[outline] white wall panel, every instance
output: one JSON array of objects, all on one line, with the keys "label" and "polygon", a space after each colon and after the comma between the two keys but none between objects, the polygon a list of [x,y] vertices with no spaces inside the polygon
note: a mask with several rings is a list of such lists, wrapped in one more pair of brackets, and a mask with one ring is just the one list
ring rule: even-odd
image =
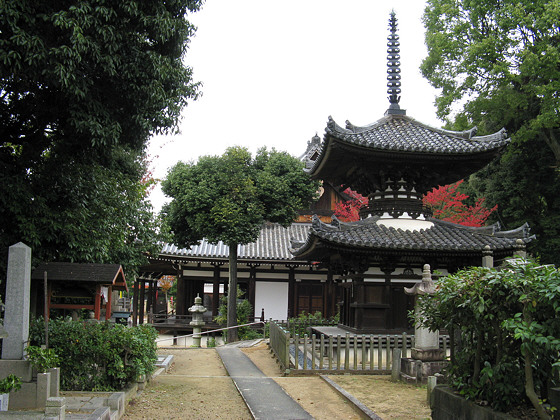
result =
[{"label": "white wall panel", "polygon": [[282,320],[287,319],[288,305],[288,282],[267,282],[257,281],[255,285],[255,317],[260,318],[262,307],[265,311],[265,319]]}]

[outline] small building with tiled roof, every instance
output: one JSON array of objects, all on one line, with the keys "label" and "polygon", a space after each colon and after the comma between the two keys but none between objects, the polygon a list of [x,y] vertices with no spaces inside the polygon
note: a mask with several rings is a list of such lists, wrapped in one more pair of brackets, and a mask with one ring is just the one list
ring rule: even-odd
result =
[{"label": "small building with tiled roof", "polygon": [[[319,269],[314,262],[296,260],[290,251],[291,240],[304,241],[311,227],[310,223],[295,223],[286,228],[277,224],[265,223],[262,228],[259,237],[254,243],[238,246],[238,283],[253,307],[257,318],[264,312],[266,319],[286,319],[302,312],[321,312],[327,316],[334,316],[337,311],[335,286],[327,269]],[[180,248],[174,245],[165,244],[158,255],[150,258],[150,263],[142,268],[136,282],[142,285],[134,290],[144,291],[146,285],[151,285],[148,290],[154,289],[158,278],[164,275],[174,275],[178,278],[176,304],[177,315],[188,315],[187,309],[197,294],[204,295],[206,299],[205,306],[216,316],[219,304],[217,297],[227,291],[229,263],[229,249],[222,243],[212,244],[203,239],[199,244],[188,248]],[[145,315],[140,304],[135,322],[139,322]],[[330,277],[330,289],[323,287]],[[136,300],[144,301],[144,297],[138,296]]]},{"label": "small building with tiled roof", "polygon": [[[112,310],[117,299],[117,294],[120,290],[127,293],[128,289],[122,266],[117,264],[77,263],[63,262],[40,263],[31,273],[32,288],[31,299],[31,307],[34,315],[51,317],[55,311],[60,317],[69,316],[73,312],[79,314],[83,310],[94,312],[94,318],[98,320],[102,317],[107,320],[111,318]],[[47,293],[45,294],[44,284],[46,280],[47,286]],[[45,295],[47,301],[45,314]]]}]

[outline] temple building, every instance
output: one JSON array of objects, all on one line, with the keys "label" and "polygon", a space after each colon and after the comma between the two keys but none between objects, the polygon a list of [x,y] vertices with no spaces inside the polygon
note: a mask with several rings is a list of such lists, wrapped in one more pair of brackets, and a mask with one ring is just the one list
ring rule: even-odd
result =
[{"label": "temple building", "polygon": [[[264,225],[257,243],[239,246],[239,282],[254,308],[256,318],[264,312],[265,318],[284,319],[306,312],[320,311],[327,317],[340,313],[340,326],[355,333],[400,333],[413,330],[407,313],[414,308],[412,299],[403,290],[421,281],[423,264],[430,264],[437,276],[455,272],[459,269],[499,260],[524,251],[526,244],[534,239],[527,225],[508,231],[501,231],[498,224],[477,228],[436,220],[422,202],[422,197],[433,188],[458,181],[477,171],[499,156],[509,142],[504,130],[485,136],[476,136],[476,129],[460,132],[432,128],[409,117],[399,104],[401,89],[397,22],[393,12],[389,21],[388,54],[388,81],[389,107],[384,116],[372,124],[362,127],[346,122],[344,129],[329,117],[322,141],[315,135],[302,158],[311,177],[323,181],[324,190],[320,203],[314,211],[301,213],[297,221],[287,229],[271,224]],[[203,243],[185,250],[167,244],[158,257],[153,258],[138,281],[152,284],[159,274],[174,274],[178,276],[177,314],[184,314],[198,292],[217,297],[227,283],[228,250],[221,244]],[[334,203],[344,198],[343,192],[347,187],[369,198],[369,204],[360,210],[360,221],[343,222],[331,216]],[[216,314],[217,304],[215,299],[207,304]]]},{"label": "temple building", "polygon": [[361,333],[378,332],[400,332],[410,327],[407,312],[413,308],[412,298],[404,294],[404,287],[410,287],[420,280],[423,265],[428,264],[443,276],[464,267],[482,265],[483,257],[500,259],[523,251],[525,244],[533,239],[527,225],[511,231],[500,231],[499,225],[475,228],[432,219],[430,210],[423,206],[422,197],[433,188],[456,182],[484,167],[500,154],[509,141],[504,130],[485,136],[476,136],[476,129],[460,132],[432,128],[410,118],[400,106],[400,92],[399,41],[396,18],[393,12],[389,21],[388,54],[388,82],[389,106],[383,118],[368,126],[356,126],[347,121],[344,129],[329,117],[323,141],[313,161],[308,163],[308,172],[313,178],[348,187],[369,198],[369,204],[360,211],[360,221],[347,223],[335,219],[329,224],[314,218],[306,241],[292,241],[292,252],[297,259],[320,262],[320,266],[329,267],[342,291],[341,322],[348,330]]}]

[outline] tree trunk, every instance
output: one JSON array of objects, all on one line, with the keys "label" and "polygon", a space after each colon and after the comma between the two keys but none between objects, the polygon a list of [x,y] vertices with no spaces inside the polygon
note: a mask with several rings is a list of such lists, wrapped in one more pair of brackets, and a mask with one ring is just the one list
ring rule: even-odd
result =
[{"label": "tree trunk", "polygon": [[[525,385],[525,391],[528,398],[537,412],[540,419],[551,419],[551,417],[547,414],[539,400],[539,398],[535,391],[532,365],[533,361],[531,356],[531,352],[527,349],[522,350],[524,361]],[[531,325],[532,318],[527,307],[528,304],[525,302],[523,312],[524,320],[527,325]]]},{"label": "tree trunk", "polygon": [[540,132],[541,137],[546,143],[550,148],[554,155],[557,165],[560,165],[560,143],[556,137],[556,134],[553,129],[548,129],[548,135],[542,131]]},{"label": "tree trunk", "polygon": [[[229,278],[228,295],[227,318],[227,327],[237,326],[237,244],[229,244]],[[227,343],[238,341],[238,328],[227,329]]]}]

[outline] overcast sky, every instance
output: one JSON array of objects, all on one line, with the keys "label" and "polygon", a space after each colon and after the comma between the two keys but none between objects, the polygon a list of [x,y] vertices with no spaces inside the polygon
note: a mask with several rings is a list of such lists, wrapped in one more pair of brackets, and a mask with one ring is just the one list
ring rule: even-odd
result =
[{"label": "overcast sky", "polygon": [[[180,135],[154,136],[149,147],[156,178],[164,178],[171,167],[178,161],[195,161],[202,155],[221,155],[227,147],[239,145],[248,147],[253,153],[262,146],[288,152],[296,157],[304,153],[308,141],[317,133],[322,138],[329,115],[342,127],[347,119],[355,125],[371,124],[383,116],[389,105],[386,85],[388,20],[392,8],[396,13],[401,46],[401,73],[402,90],[400,106],[407,111],[407,115],[432,126],[441,127],[441,122],[436,118],[434,102],[436,92],[420,74],[419,65],[427,53],[424,41],[424,29],[421,18],[426,3],[421,0],[391,0],[382,2],[371,0],[207,0],[202,9],[189,18],[199,29],[190,44],[185,61],[194,70],[194,80],[203,82],[201,97],[184,109]],[[158,187],[151,194],[154,211],[158,211],[167,199]]]}]

